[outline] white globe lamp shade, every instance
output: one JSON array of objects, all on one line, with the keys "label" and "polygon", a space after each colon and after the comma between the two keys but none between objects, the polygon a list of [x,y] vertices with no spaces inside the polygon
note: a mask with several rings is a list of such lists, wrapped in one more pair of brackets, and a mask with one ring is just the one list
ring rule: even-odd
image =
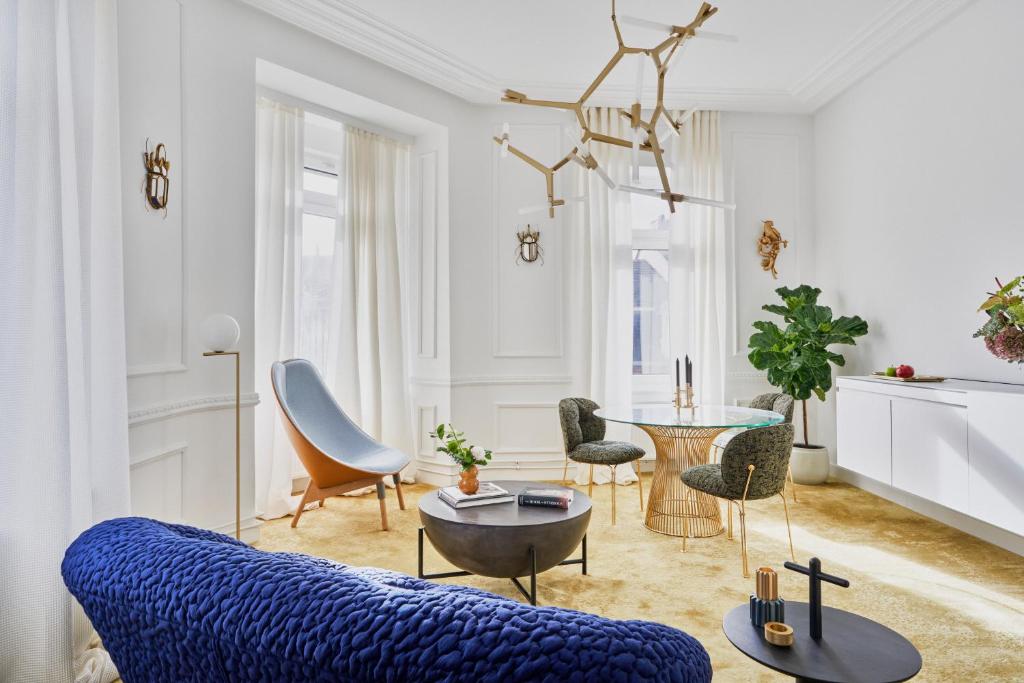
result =
[{"label": "white globe lamp shade", "polygon": [[240,337],[240,328],[238,322],[232,317],[226,314],[214,314],[207,317],[200,325],[200,339],[207,350],[214,352],[223,352],[234,348]]}]

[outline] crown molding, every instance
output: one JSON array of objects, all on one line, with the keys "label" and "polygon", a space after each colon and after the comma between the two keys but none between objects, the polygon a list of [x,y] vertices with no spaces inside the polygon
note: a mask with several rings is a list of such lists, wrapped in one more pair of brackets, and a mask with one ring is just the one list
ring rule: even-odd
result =
[{"label": "crown molding", "polygon": [[242,2],[419,80],[472,102],[481,103],[494,103],[500,100],[502,89],[495,78],[470,64],[376,17],[348,0],[241,0]]},{"label": "crown molding", "polygon": [[801,103],[807,111],[815,111],[865,76],[885,63],[969,4],[974,0],[902,0],[889,4],[882,14],[843,44],[790,89],[792,96]]},{"label": "crown molding", "polygon": [[[364,10],[350,0],[240,0],[244,3],[421,81],[473,103],[496,104],[505,86],[526,92],[533,98],[574,101],[586,85],[549,82],[522,83],[500,79],[449,53],[434,46]],[[803,113],[813,112],[973,1],[969,0],[898,0],[891,3],[883,12],[787,89],[701,88],[666,88],[665,104],[671,108],[693,107],[722,110]],[[615,106],[634,97],[632,86],[606,85],[590,102],[596,105]]]}]

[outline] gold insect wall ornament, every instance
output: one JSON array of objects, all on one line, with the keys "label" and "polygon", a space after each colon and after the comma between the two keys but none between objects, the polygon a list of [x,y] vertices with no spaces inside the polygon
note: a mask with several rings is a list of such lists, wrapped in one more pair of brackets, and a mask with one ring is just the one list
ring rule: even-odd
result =
[{"label": "gold insect wall ornament", "polygon": [[773,279],[777,278],[776,261],[781,249],[788,247],[788,241],[783,239],[779,231],[774,226],[773,220],[764,220],[762,233],[757,242],[757,250],[758,254],[761,258],[761,265],[764,271],[771,272]]},{"label": "gold insect wall ornament", "polygon": [[146,150],[143,154],[144,163],[146,170],[146,176],[144,190],[147,202],[150,207],[157,210],[163,210],[166,215],[169,192],[169,175],[170,163],[166,157],[166,149],[164,143],[159,143],[154,150],[149,151],[149,139],[146,143]]},{"label": "gold insect wall ornament", "polygon": [[[683,124],[696,112],[692,108],[674,119],[664,105],[665,79],[671,60],[682,52],[687,41],[694,38],[734,41],[735,37],[706,31],[701,27],[718,9],[703,1],[694,19],[686,26],[666,25],[637,18],[621,17],[623,23],[668,32],[668,37],[653,47],[645,48],[625,45],[612,0],[611,20],[617,45],[616,52],[576,102],[535,100],[516,90],[505,90],[501,101],[519,104],[559,109],[572,112],[575,116],[577,126],[572,138],[573,148],[552,166],[545,165],[510,144],[508,123],[503,126],[502,136],[492,138],[501,148],[502,158],[511,153],[545,175],[548,215],[553,218],[556,207],[564,205],[566,200],[554,197],[554,174],[571,162],[598,174],[611,189],[657,197],[665,200],[674,214],[677,201],[730,209],[735,207],[726,202],[680,194],[671,189],[665,165],[663,143],[672,134],[679,135]],[[595,132],[590,127],[584,113],[585,104],[613,70],[628,54],[636,59],[636,85],[634,102],[619,113],[630,122],[631,140]],[[632,149],[631,179],[629,184],[617,184],[600,166],[590,151],[591,141]],[[643,73],[648,59],[653,63],[657,79],[656,104],[646,121],[642,116]],[[639,188],[640,151],[653,154],[660,178],[661,188]],[[659,134],[658,125],[665,125],[665,130]]]},{"label": "gold insect wall ornament", "polygon": [[524,230],[515,233],[519,243],[516,252],[516,264],[521,262],[532,263],[539,259],[543,266],[543,253],[539,244],[540,232],[535,230],[528,224]]}]

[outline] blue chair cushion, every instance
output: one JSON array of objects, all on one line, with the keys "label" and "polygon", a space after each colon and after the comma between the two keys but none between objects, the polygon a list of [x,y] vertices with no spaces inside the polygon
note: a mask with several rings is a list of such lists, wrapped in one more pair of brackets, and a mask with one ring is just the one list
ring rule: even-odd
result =
[{"label": "blue chair cushion", "polygon": [[96,627],[126,683],[250,681],[287,682],[330,681],[559,681],[627,681],[708,682],[712,675],[708,654],[694,638],[676,629],[645,621],[616,621],[581,612],[549,607],[533,607],[479,590],[432,583],[380,569],[356,568],[298,554],[263,552],[217,533],[140,518],[122,518],[101,523],[84,532],[67,550],[62,566],[64,581]]}]

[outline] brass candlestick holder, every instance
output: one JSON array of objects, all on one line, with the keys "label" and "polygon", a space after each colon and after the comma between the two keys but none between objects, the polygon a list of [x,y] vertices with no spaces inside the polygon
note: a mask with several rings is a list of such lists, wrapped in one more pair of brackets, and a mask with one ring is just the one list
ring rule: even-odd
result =
[{"label": "brass candlestick holder", "polygon": [[[694,392],[693,391],[692,385],[688,384],[684,388],[677,386],[674,393],[673,404],[676,409],[679,410],[683,408],[687,408],[691,409],[696,407],[693,401]],[[684,400],[684,394],[685,396],[685,403]]]}]

